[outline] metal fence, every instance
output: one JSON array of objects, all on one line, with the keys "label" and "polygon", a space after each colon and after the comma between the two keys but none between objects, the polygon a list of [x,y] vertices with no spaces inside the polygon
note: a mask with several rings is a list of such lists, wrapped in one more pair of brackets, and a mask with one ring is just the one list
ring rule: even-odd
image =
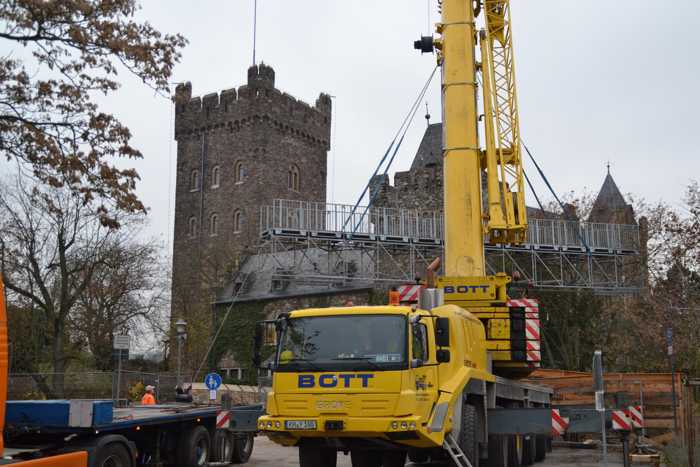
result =
[{"label": "metal fence", "polygon": [[[168,402],[174,401],[175,389],[177,381],[176,375],[122,370],[121,376],[117,379],[117,372],[82,372],[62,373],[64,390],[61,397],[68,399],[108,399],[117,400],[117,381],[119,381],[119,399],[123,401],[128,399],[134,395],[134,389],[139,383],[144,386],[149,385],[155,386],[157,401]],[[10,374],[8,381],[8,400],[21,400],[44,399],[57,396],[43,391],[46,386],[51,388],[55,373],[38,373],[30,374],[24,373],[22,374]]]},{"label": "metal fence", "polygon": [[[273,206],[262,206],[260,219],[261,233],[272,231],[282,231],[308,233],[319,236],[345,238],[352,236],[356,238],[367,236],[380,240],[399,238],[409,240],[441,242],[444,238],[443,213],[436,211],[423,211],[377,207],[366,208],[362,207],[354,211],[352,205],[332,204],[285,200],[274,200]],[[541,248],[564,249],[571,248],[618,251],[639,251],[639,227],[634,225],[591,223],[553,219],[530,219],[528,229],[526,245]]]}]

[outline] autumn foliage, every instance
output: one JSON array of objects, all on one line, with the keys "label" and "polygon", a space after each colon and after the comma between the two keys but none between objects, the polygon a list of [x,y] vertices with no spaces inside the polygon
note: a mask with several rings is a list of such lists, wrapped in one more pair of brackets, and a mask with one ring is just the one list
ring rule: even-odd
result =
[{"label": "autumn foliage", "polygon": [[131,132],[116,118],[95,104],[95,95],[115,93],[119,88],[118,73],[132,73],[157,92],[168,94],[170,76],[186,41],[182,36],[163,34],[148,23],[134,20],[139,5],[133,0],[0,0],[0,39],[4,40],[4,49],[12,51],[0,57],[0,152],[8,161],[16,161],[21,169],[43,183],[56,187],[67,187],[93,206],[106,226],[119,227],[114,212],[138,212],[146,209],[135,193],[135,185],[140,176],[132,169],[118,167],[117,160],[142,158],[141,152],[130,144]]}]

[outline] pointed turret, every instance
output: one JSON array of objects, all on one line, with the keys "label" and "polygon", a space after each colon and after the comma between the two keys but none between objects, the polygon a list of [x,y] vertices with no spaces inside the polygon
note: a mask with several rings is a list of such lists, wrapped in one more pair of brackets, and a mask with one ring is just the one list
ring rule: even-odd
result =
[{"label": "pointed turret", "polygon": [[621,224],[635,224],[636,222],[633,207],[627,203],[622,193],[613,178],[608,169],[603,185],[597,196],[590,214],[587,221],[591,222]]}]

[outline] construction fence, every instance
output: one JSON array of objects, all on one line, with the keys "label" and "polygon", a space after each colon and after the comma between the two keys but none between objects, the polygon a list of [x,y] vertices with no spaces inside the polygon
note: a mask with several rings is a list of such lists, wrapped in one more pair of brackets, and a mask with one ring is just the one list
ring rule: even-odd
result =
[{"label": "construction fence", "polygon": [[127,400],[137,400],[142,393],[143,388],[147,385],[153,385],[156,389],[156,399],[161,402],[169,402],[174,401],[177,376],[169,373],[156,373],[122,370],[120,375],[117,371],[107,372],[75,372],[58,374],[54,373],[10,374],[8,384],[8,400],[19,400],[44,399],[57,396],[47,392],[46,388],[51,388],[55,379],[59,376],[63,377],[63,391],[62,398],[71,399],[119,399],[123,403]]}]

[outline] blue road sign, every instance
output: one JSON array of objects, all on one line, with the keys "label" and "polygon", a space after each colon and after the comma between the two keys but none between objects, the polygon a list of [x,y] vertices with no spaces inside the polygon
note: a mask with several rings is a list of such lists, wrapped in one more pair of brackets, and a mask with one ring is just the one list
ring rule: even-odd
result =
[{"label": "blue road sign", "polygon": [[222,383],[222,379],[220,375],[216,373],[211,373],[206,375],[205,380],[204,379],[205,384],[209,390],[216,390],[220,387]]}]

